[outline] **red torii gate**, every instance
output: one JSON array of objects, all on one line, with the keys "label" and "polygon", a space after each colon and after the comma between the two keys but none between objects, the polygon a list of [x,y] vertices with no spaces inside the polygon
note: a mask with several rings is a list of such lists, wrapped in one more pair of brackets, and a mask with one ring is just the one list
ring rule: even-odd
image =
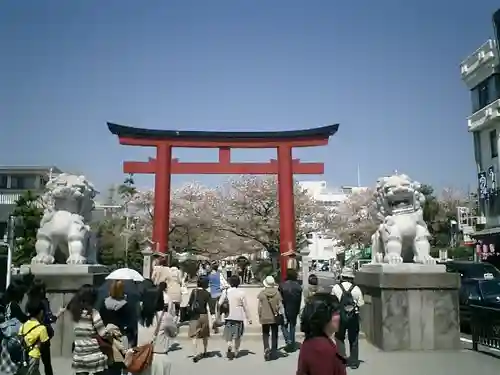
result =
[{"label": "red torii gate", "polygon": [[[339,124],[304,130],[273,132],[220,132],[198,131],[181,131],[146,129],[120,125],[107,122],[108,127],[111,133],[118,136],[120,144],[132,146],[156,147],[156,157],[144,162],[124,161],[123,166],[124,173],[135,174],[155,174],[155,192],[153,238],[159,252],[167,253],[170,209],[171,174],[278,174],[278,193],[280,220],[280,265],[282,278],[284,277],[287,265],[287,254],[290,249],[295,249],[296,237],[293,186],[293,174],[324,174],[324,163],[304,163],[292,158],[292,147],[311,147],[328,145],[329,137],[337,132]],[[277,160],[273,159],[265,163],[237,163],[231,162],[230,154],[231,148],[277,148]],[[172,159],[172,147],[197,148],[217,148],[219,152],[219,162],[181,162],[177,159]]]}]

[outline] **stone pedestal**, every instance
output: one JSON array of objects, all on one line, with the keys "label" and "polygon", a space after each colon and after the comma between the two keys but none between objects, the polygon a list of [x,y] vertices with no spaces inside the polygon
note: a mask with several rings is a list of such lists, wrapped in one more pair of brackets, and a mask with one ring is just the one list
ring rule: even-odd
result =
[{"label": "stone pedestal", "polygon": [[[90,284],[98,287],[104,282],[105,278],[109,273],[106,266],[98,265],[66,265],[62,264],[46,265],[40,265],[25,265],[21,266],[21,273],[26,273],[30,272],[38,279],[43,280],[47,288],[47,294],[53,313],[56,314],[60,308],[67,305],[76,291],[84,284]],[[71,357],[71,349],[74,337],[73,334],[73,323],[69,312],[65,312],[53,326],[55,334],[51,341],[51,348],[52,356],[57,357]]]},{"label": "stone pedestal", "polygon": [[447,273],[444,265],[431,265],[409,264],[394,265],[384,264],[366,264],[356,273],[355,282],[364,293],[365,305],[360,309],[361,319],[361,329],[372,344],[385,351],[408,350],[412,351],[423,350],[449,350],[460,349],[459,311],[458,290],[460,286],[459,274]]}]

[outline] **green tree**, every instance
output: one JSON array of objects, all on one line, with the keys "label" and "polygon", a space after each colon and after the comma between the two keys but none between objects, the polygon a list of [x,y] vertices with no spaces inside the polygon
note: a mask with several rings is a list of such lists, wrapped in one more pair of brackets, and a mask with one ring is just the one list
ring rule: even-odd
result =
[{"label": "green tree", "polygon": [[[134,224],[132,219],[127,220],[126,216],[128,213],[125,207],[130,202],[137,191],[134,185],[134,180],[130,174],[125,180],[116,190],[125,209],[119,210],[112,215],[101,222],[97,225],[98,251],[98,262],[111,268],[118,268],[127,266],[131,268],[140,269],[142,266],[142,255],[140,249],[140,239],[138,234],[135,234],[132,228]],[[128,250],[126,251],[126,245],[128,235]],[[118,203],[113,201],[108,203],[113,204]],[[114,196],[114,191],[110,195]]]},{"label": "green tree", "polygon": [[40,226],[40,222],[43,215],[43,209],[38,195],[28,190],[26,193],[22,194],[16,202],[13,214],[17,219],[16,221],[15,236],[15,247],[13,255],[13,263],[17,266],[30,263],[32,258],[36,255],[35,245],[37,232]]},{"label": "green tree", "polygon": [[422,192],[426,198],[424,206],[423,215],[424,220],[427,224],[431,237],[430,243],[432,247],[439,248],[445,248],[449,246],[450,242],[451,228],[450,229],[451,221],[457,221],[457,207],[467,205],[466,200],[460,193],[451,189],[444,189],[438,196],[434,193],[434,189],[429,185],[422,185]]}]

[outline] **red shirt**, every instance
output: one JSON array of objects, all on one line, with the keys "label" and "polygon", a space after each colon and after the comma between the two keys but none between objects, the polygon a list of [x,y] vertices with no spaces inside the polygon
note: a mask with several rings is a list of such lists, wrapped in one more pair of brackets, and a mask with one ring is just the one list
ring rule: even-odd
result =
[{"label": "red shirt", "polygon": [[325,336],[326,337],[317,337],[306,340],[302,343],[299,355],[297,371],[296,375],[346,375],[346,360],[338,353],[336,345],[334,344],[332,340]]}]

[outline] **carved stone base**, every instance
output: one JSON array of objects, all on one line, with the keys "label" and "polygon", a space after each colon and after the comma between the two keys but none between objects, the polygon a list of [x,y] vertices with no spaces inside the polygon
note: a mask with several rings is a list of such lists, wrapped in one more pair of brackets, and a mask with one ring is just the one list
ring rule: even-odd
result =
[{"label": "carved stone base", "polygon": [[461,282],[458,274],[446,273],[445,266],[441,265],[403,264],[398,265],[378,264],[369,264],[364,266],[356,273],[355,282],[362,290],[365,298],[365,305],[361,309],[361,328],[370,342],[384,351],[407,350],[415,351],[420,350],[451,350],[460,349],[459,311],[458,290]]},{"label": "carved stone base", "polygon": [[[82,285],[87,284],[93,285],[97,287],[101,285],[104,281],[109,272],[105,266],[99,265],[72,265],[58,264],[52,265],[32,264],[21,266],[21,273],[26,273],[30,272],[38,279],[43,280],[47,288],[47,294],[53,313],[56,314],[60,308],[67,305],[75,293]],[[71,349],[74,339],[73,328],[73,324],[70,313],[66,311],[53,326],[55,334],[51,341],[51,352],[53,357],[72,357]]]}]

